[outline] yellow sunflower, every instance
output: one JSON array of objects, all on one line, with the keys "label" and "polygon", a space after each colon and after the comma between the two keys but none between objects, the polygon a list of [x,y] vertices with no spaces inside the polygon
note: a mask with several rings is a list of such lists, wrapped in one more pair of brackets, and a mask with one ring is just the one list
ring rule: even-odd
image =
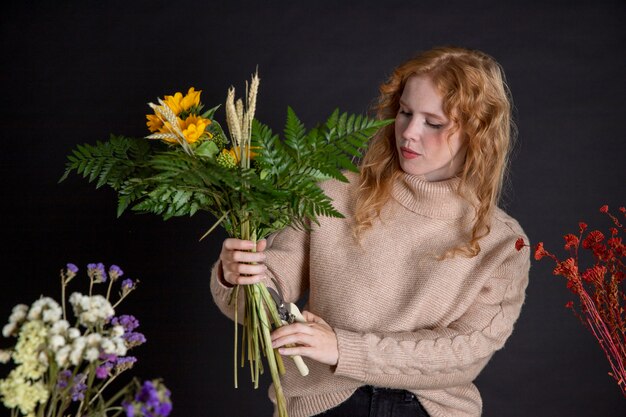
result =
[{"label": "yellow sunflower", "polygon": [[182,131],[185,138],[188,143],[192,144],[199,140],[203,135],[208,138],[213,137],[210,133],[205,131],[206,127],[212,122],[210,120],[197,116],[191,115],[184,120],[179,122]]},{"label": "yellow sunflower", "polygon": [[198,106],[200,102],[200,98],[201,90],[196,92],[192,86],[184,97],[181,92],[177,92],[172,96],[167,94],[164,98],[164,101],[173,112],[178,116],[181,112],[189,110],[192,106]]},{"label": "yellow sunflower", "polygon": [[146,115],[147,120],[148,120],[146,124],[150,132],[162,132],[164,127],[163,122],[161,118],[155,114],[150,114]]}]

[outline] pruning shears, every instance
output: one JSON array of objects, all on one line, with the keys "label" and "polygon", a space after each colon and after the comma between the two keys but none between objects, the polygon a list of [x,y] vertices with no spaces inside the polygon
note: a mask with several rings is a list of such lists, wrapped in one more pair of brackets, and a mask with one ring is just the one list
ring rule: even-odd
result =
[{"label": "pruning shears", "polygon": [[[276,286],[276,289],[268,286],[267,289],[275,303],[283,325],[291,324],[295,322],[306,323],[305,319],[302,315],[298,307],[293,303],[286,303],[282,295],[280,288],[274,279],[273,281]],[[294,355],[292,358],[301,375],[304,376],[308,375],[309,371],[307,366],[300,355]]]}]

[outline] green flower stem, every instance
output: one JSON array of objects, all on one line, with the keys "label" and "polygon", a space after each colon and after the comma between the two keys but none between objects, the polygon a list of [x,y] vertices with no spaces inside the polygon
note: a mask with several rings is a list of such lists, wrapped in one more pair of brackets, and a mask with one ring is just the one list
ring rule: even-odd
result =
[{"label": "green flower stem", "polygon": [[[135,381],[132,381],[127,384],[114,395],[104,404],[104,408],[107,409],[114,403],[123,395],[124,395],[134,382]],[[114,409],[116,408],[111,408]]]},{"label": "green flower stem", "polygon": [[[55,389],[56,381],[56,376],[58,372],[58,367],[56,362],[52,355],[48,354],[49,371],[48,373],[49,377],[48,386],[48,392],[50,392],[53,397],[52,401],[49,402],[49,406],[47,416],[53,416],[56,409],[57,404],[58,400],[57,390]],[[43,416],[43,409],[40,415]]]},{"label": "green flower stem", "polygon": [[[254,298],[258,302],[256,305],[257,309],[256,311],[259,316],[261,325],[260,329],[264,342],[263,344],[265,351],[275,391],[279,413],[279,417],[287,416],[286,403],[281,383],[277,364],[275,351],[272,347],[270,334],[271,328],[265,308],[259,297]],[[258,293],[262,284],[255,286],[255,292]]]},{"label": "green flower stem", "polygon": [[91,364],[89,364],[89,369],[87,372],[88,376],[87,387],[85,391],[85,397],[80,403],[76,416],[78,417],[82,415],[81,412],[86,403],[90,400],[89,395],[90,392],[92,387],[95,376],[95,365]]},{"label": "green flower stem", "polygon": [[122,407],[113,407],[108,409],[110,411],[118,411],[111,417],[116,417],[123,413],[123,411],[124,411]]},{"label": "green flower stem", "polygon": [[[233,292],[233,296],[235,297],[230,299],[234,299],[235,312],[234,321],[235,326],[234,333],[234,350],[233,355],[234,365],[233,370],[234,368],[234,387],[238,388],[237,358],[238,348],[238,309],[239,311],[238,297],[240,286],[236,286]],[[243,354],[242,356],[242,363],[243,361]]]},{"label": "green flower stem", "polygon": [[[286,403],[279,375],[286,373],[281,355],[271,346],[271,332],[273,327],[280,327],[282,323],[276,305],[263,282],[244,286],[244,312],[242,338],[241,365],[243,367],[245,361],[246,353],[250,368],[251,378],[255,389],[259,388],[260,375],[264,372],[263,368],[262,355],[266,358],[269,368],[277,400],[277,405],[280,417],[287,417]],[[239,218],[244,220],[239,223],[239,238],[255,242],[255,246],[252,251],[256,251],[257,232],[255,227],[251,227],[250,214],[243,210]],[[237,365],[238,328],[239,324],[238,317],[239,301],[238,303],[240,285],[234,289],[231,301],[234,300],[235,316],[235,343],[234,361],[235,369],[234,374],[235,388],[238,388]]]},{"label": "green flower stem", "polygon": [[221,224],[228,215],[230,211],[226,211],[211,227],[211,228],[200,237],[199,241],[201,241],[213,231],[217,226]]},{"label": "green flower stem", "polygon": [[[277,308],[273,299],[269,293],[265,285],[259,285],[259,289],[264,303],[266,307],[268,313],[272,320],[274,324],[274,328],[282,327],[282,322]],[[282,360],[282,356],[279,354],[277,349],[274,349],[273,355],[277,363],[278,369],[280,375],[284,375],[286,371],[285,372],[284,364]]]},{"label": "green flower stem", "polygon": [[110,377],[101,387],[96,393],[93,398],[89,401],[88,406],[90,406],[94,401],[100,397],[101,398],[102,393],[106,388],[111,383],[119,376],[119,372],[114,375]]}]

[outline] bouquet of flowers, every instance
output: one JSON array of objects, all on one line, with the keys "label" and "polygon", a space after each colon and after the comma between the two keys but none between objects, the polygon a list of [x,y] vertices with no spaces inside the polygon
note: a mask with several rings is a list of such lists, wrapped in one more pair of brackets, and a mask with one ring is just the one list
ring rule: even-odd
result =
[{"label": "bouquet of flowers", "polygon": [[[5,363],[12,359],[16,365],[5,379],[0,379],[0,397],[5,407],[11,409],[11,416],[46,417],[86,416],[95,417],[117,416],[124,412],[127,417],[142,416],[167,417],[172,409],[169,389],[158,379],[140,382],[136,377],[112,395],[105,397],[105,391],[125,371],[132,368],[137,359],[127,353],[146,341],[144,335],[136,331],[139,321],[132,315],[115,315],[115,308],[136,288],[137,282],[127,278],[121,282],[117,300],[112,304],[111,292],[114,284],[124,273],[118,266],[111,265],[107,272],[103,264],[88,264],[87,274],[90,280],[88,294],[73,292],[68,299],[73,315],[68,315],[66,304],[66,286],[77,274],[78,268],[72,264],[68,264],[61,272],[62,301],[60,306],[52,297],[41,297],[29,306],[21,303],[15,306],[2,332],[4,337],[17,337],[17,342],[12,349],[0,351],[0,362]],[[95,287],[108,281],[106,295],[93,292]]]},{"label": "bouquet of flowers", "polygon": [[[624,291],[625,268],[624,259],[626,252],[620,233],[624,231],[624,227],[617,217],[610,213],[607,205],[600,207],[600,212],[607,214],[614,224],[610,229],[608,237],[599,230],[587,231],[588,225],[580,221],[578,234],[568,234],[564,236],[565,243],[564,248],[570,255],[563,261],[544,248],[544,242],[539,242],[534,249],[534,257],[537,261],[548,257],[555,262],[554,274],[566,277],[567,287],[578,297],[577,304],[570,300],[565,306],[571,308],[584,325],[594,336],[602,348],[609,362],[612,371],[609,373],[616,381],[622,393],[626,398],[626,297]],[[580,247],[589,252],[593,259],[592,265],[583,270],[580,261]],[[520,238],[515,244],[518,250],[528,245]],[[626,217],[626,209],[620,206],[620,212]]]},{"label": "bouquet of flowers", "polygon": [[[90,145],[79,145],[68,157],[67,167],[61,182],[72,170],[95,182],[97,188],[107,184],[118,193],[118,216],[129,207],[138,212],[158,214],[166,219],[176,216],[193,215],[199,211],[207,211],[216,220],[201,239],[221,225],[229,236],[256,241],[286,227],[309,229],[319,216],[342,217],[318,185],[320,181],[332,178],[347,182],[342,170],[358,171],[352,159],[360,156],[371,136],[392,120],[375,120],[359,115],[352,115],[335,110],[326,122],[307,131],[292,109],[288,108],[283,140],[270,129],[254,118],[260,79],[255,73],[246,85],[245,98],[236,99],[234,87],[229,88],[224,106],[228,136],[214,116],[220,105],[203,112],[199,91],[191,87],[185,95],[179,92],[149,104],[154,113],[147,115],[150,133],[144,140],[112,135],[108,141]],[[271,348],[270,331],[282,324],[277,308],[265,284],[244,285],[244,313],[242,338],[248,346],[242,350],[241,364],[247,351],[254,387],[258,387],[259,374],[263,373],[261,354],[266,358],[274,384],[280,417],[287,415],[279,376],[284,370],[280,355]],[[233,292],[234,303],[238,302],[239,286]],[[236,344],[238,322],[235,318],[235,336]],[[235,367],[238,361],[236,345],[235,350]],[[237,387],[237,372],[235,368],[235,387]]]}]

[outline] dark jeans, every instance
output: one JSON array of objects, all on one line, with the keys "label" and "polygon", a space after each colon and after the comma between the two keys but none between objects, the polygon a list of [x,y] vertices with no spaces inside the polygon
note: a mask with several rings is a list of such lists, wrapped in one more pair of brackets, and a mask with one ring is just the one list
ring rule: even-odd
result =
[{"label": "dark jeans", "polygon": [[369,386],[363,386],[356,390],[354,394],[341,404],[314,417],[429,417],[429,415],[419,402],[415,395],[410,392],[405,390],[381,388]]}]

